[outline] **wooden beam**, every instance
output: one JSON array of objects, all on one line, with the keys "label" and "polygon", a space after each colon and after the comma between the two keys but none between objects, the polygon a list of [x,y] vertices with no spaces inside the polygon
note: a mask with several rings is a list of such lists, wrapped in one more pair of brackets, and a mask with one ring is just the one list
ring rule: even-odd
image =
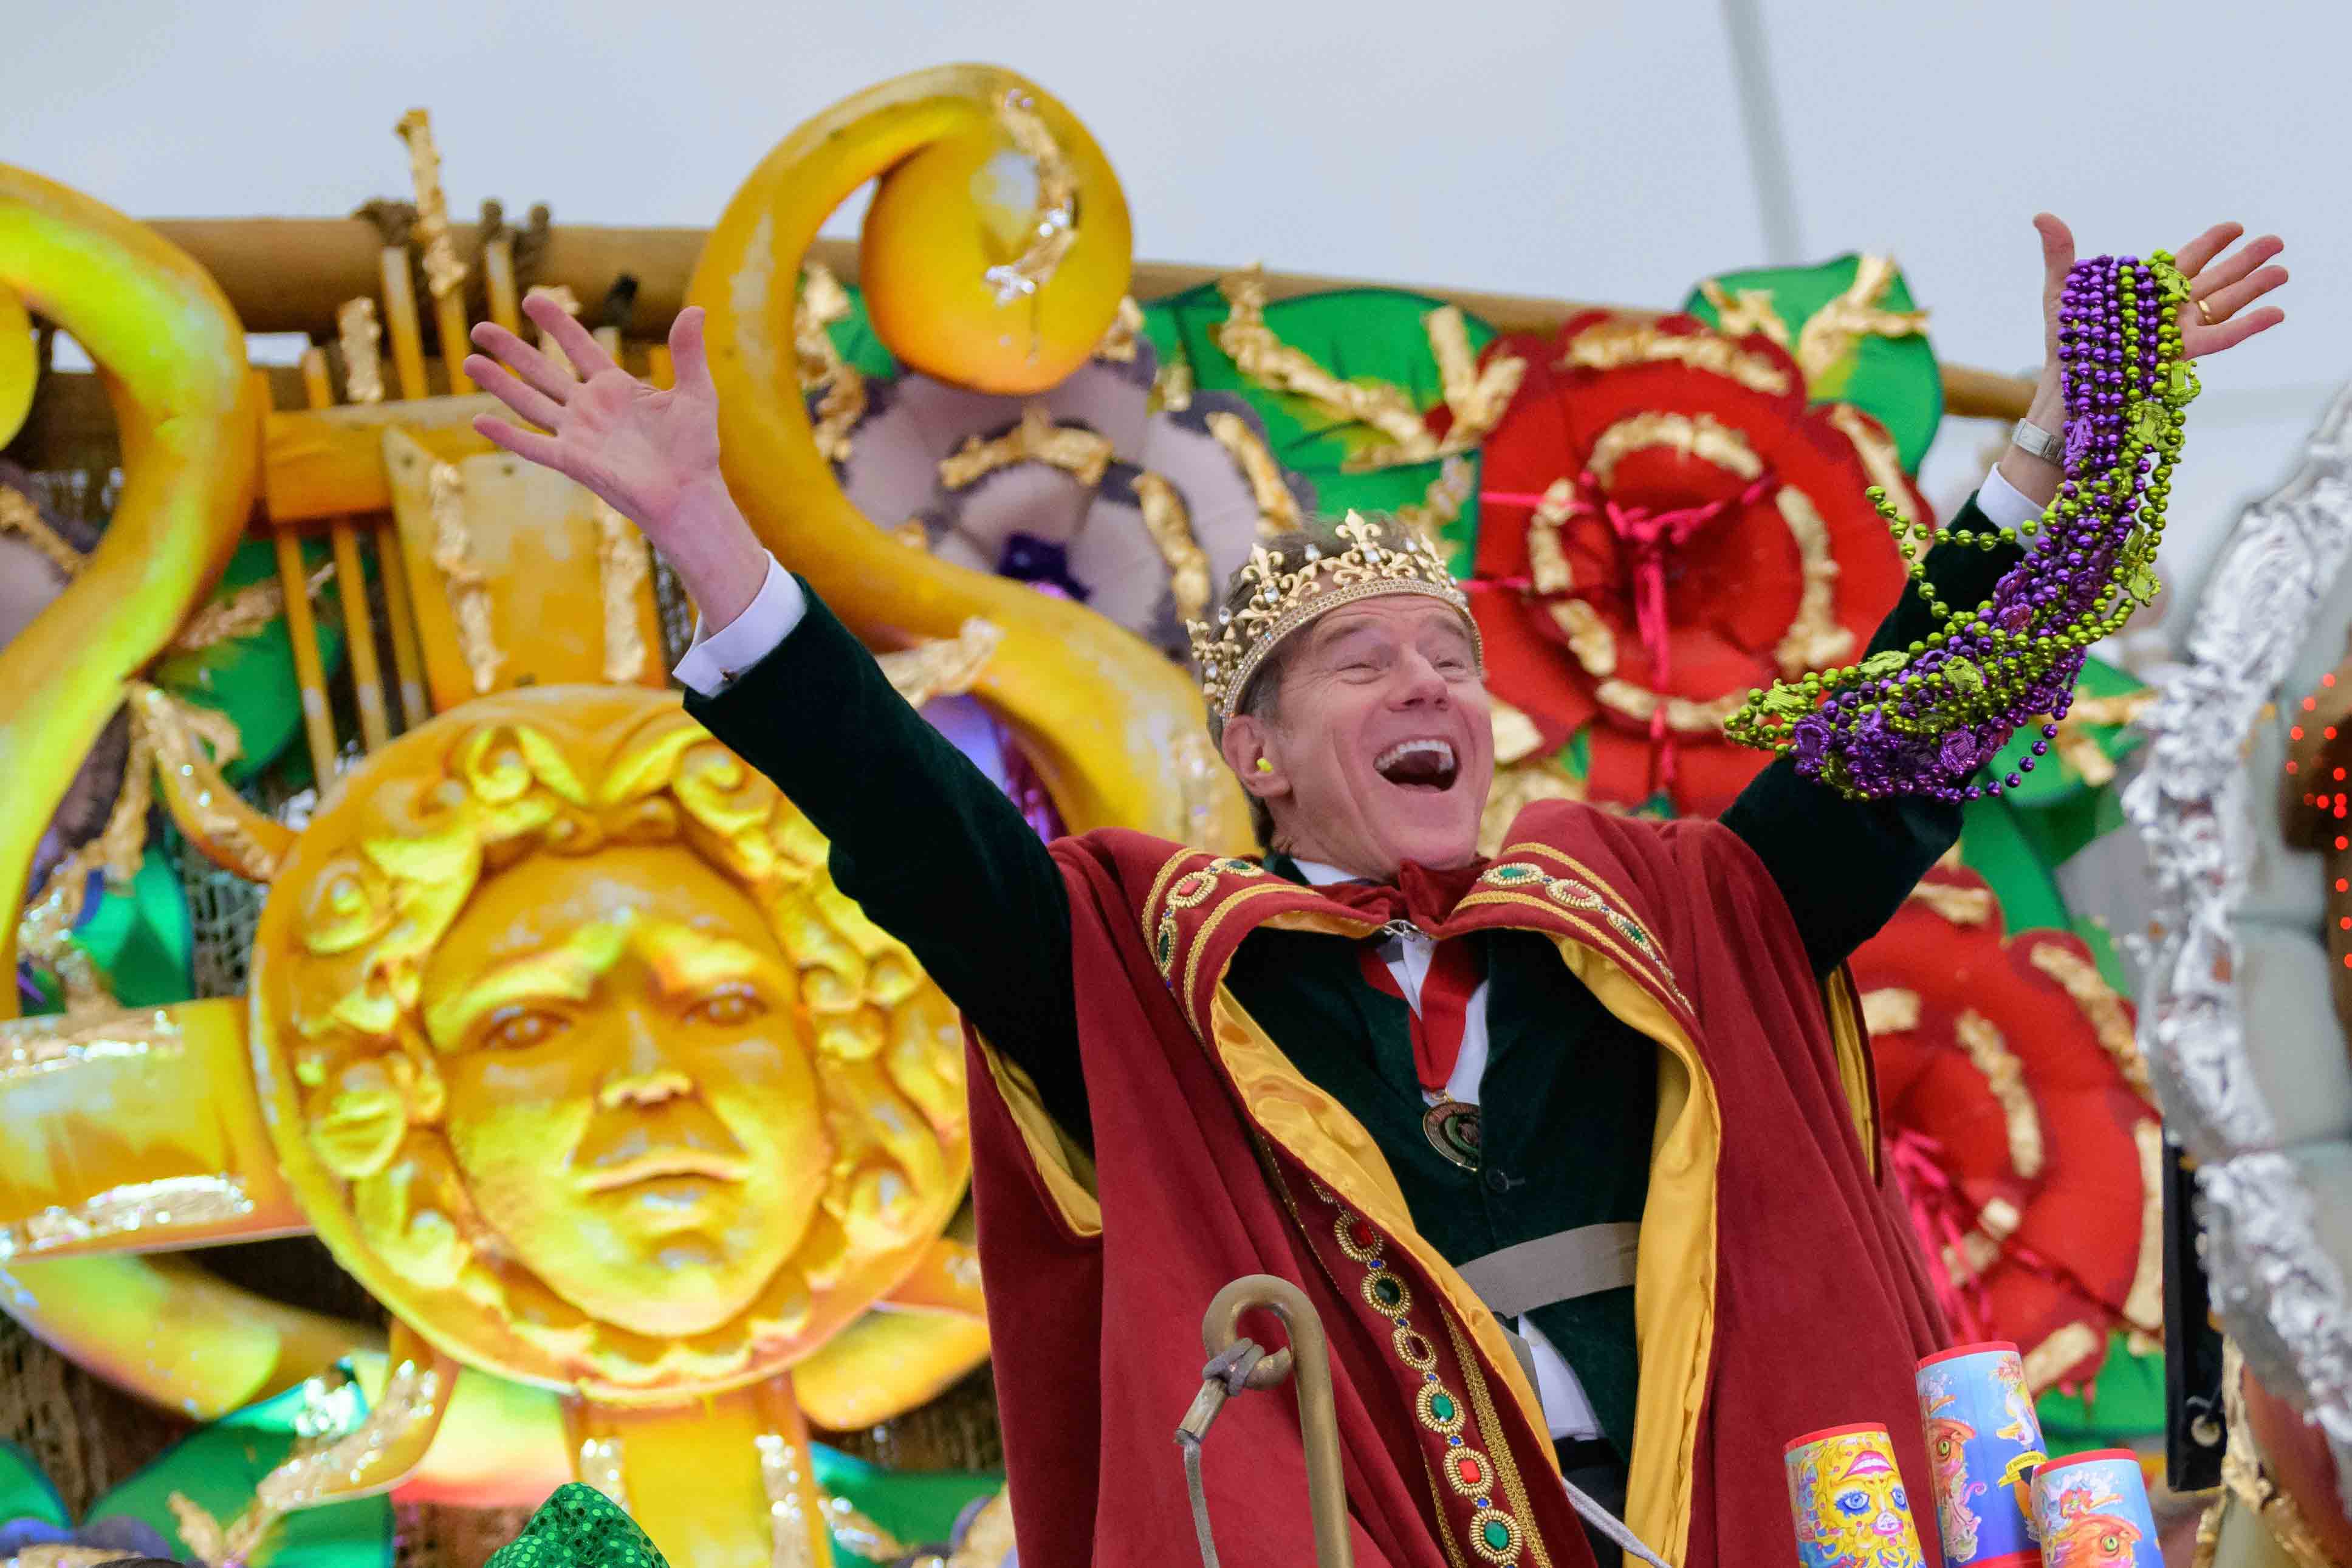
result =
[{"label": "wooden beam", "polygon": [[[152,219],[150,225],[200,261],[227,294],[249,331],[300,331],[325,341],[334,336],[334,312],[343,300],[381,288],[379,230],[363,219]],[[680,227],[597,227],[562,225],[551,228],[530,282],[569,286],[592,312],[618,277],[628,274],[639,286],[625,334],[635,339],[662,340],[679,308],[708,230]],[[1272,300],[1348,287],[1402,287],[1447,300],[1505,331],[1549,332],[1592,303],[1426,286],[1269,271],[1265,279]],[[1962,366],[1944,366],[1947,411],[1959,417],[2020,417],[2032,399],[2032,382]],[[1134,265],[1133,291],[1139,298],[1152,299],[1208,282],[1235,269],[1227,267],[1143,261]],[[856,282],[858,270],[856,241],[821,238],[810,253],[846,282]],[[478,225],[451,225],[451,237],[461,256],[475,256],[480,249]],[[1655,309],[1612,306],[1627,315],[1654,317]]]},{"label": "wooden beam", "polygon": [[493,396],[479,394],[274,413],[266,417],[263,437],[263,502],[270,523],[279,527],[306,524],[342,515],[381,512],[392,507],[392,493],[383,457],[383,432],[393,425],[408,430],[437,460],[452,462],[496,449],[470,428],[474,416],[501,408]]}]

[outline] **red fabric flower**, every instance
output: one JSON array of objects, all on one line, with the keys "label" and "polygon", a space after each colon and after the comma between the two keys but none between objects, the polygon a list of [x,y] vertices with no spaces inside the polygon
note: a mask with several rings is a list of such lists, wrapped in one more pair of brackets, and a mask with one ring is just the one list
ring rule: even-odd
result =
[{"label": "red fabric flower", "polygon": [[2072,935],[2032,930],[2006,938],[1993,892],[1974,872],[1954,868],[1935,870],[1888,925],[1851,963],[1871,1032],[1885,1143],[1931,1263],[1943,1270],[1954,1330],[1963,1340],[2008,1339],[2021,1345],[2034,1390],[2087,1380],[2099,1367],[2113,1328],[2161,1333],[2158,1119],[2133,1037],[2132,1009],[2101,978],[2088,949]]},{"label": "red fabric flower", "polygon": [[[1594,800],[1639,804],[1664,788],[1679,811],[1714,814],[1769,759],[1725,738],[1720,724],[1753,687],[1857,657],[1904,586],[1903,561],[1864,492],[1873,482],[1903,485],[1891,441],[1873,419],[1844,404],[1809,409],[1802,376],[1788,355],[1761,336],[1729,340],[1683,316],[1651,323],[1598,311],[1570,320],[1558,339],[1499,338],[1486,353],[1517,355],[1529,368],[1508,413],[1484,447],[1475,604],[1496,694],[1528,714],[1552,745],[1591,726],[1590,788]],[[1906,484],[1898,497],[1917,517],[1927,510]]]}]

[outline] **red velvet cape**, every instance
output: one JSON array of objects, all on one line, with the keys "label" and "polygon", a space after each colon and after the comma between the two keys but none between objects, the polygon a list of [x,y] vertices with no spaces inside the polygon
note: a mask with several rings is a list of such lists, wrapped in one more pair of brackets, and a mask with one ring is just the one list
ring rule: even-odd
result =
[{"label": "red velvet cape", "polygon": [[[971,1075],[979,1237],[1019,1550],[1024,1568],[1160,1568],[1193,1561],[1192,1531],[1173,1430],[1201,1385],[1201,1318],[1214,1292],[1240,1275],[1274,1273],[1305,1290],[1329,1333],[1358,1568],[1463,1568],[1481,1561],[1586,1568],[1591,1557],[1562,1491],[1526,1384],[1485,1310],[1412,1228],[1387,1168],[1359,1123],[1295,1071],[1221,985],[1234,946],[1258,925],[1362,935],[1363,917],[1258,868],[1119,830],[1055,843],[1070,898],[1080,1045],[1095,1131],[1093,1162],[1059,1137],[1020,1071],[975,1038]],[[1531,807],[1444,929],[1541,929],[1611,1010],[1660,1043],[1660,1109],[1636,1288],[1643,1372],[1627,1520],[1668,1561],[1690,1568],[1773,1560],[1794,1550],[1780,1453],[1789,1437],[1861,1420],[1885,1424],[1917,1496],[1929,1481],[1913,1385],[1915,1358],[1940,1347],[1941,1328],[1908,1222],[1879,1176],[1866,1045],[1843,977],[1820,987],[1781,899],[1750,850],[1714,822],[1654,823],[1553,801]],[[1302,1443],[1288,1387],[1229,1402],[1206,1445],[1205,1479],[1221,1553],[1233,1564],[1312,1563]],[[1269,1346],[1283,1341],[1271,1322],[1245,1326]]]}]

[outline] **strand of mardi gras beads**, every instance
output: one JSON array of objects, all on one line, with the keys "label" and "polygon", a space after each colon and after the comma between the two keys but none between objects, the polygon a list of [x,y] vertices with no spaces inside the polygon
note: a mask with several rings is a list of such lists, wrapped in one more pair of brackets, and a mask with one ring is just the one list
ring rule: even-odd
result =
[{"label": "strand of mardi gras beads", "polygon": [[[2063,479],[2050,508],[2021,529],[1954,530],[1940,537],[1941,549],[1986,549],[2037,532],[2046,536],[1979,606],[1956,609],[1937,599],[1926,582],[1925,546],[1937,537],[1929,527],[1905,519],[1880,486],[1868,492],[1907,562],[1908,574],[1943,628],[1919,643],[1753,693],[1725,727],[1735,741],[1792,757],[1798,772],[1857,799],[1910,795],[1968,800],[2017,788],[2056,737],[2090,645],[2114,632],[2158,591],[2152,569],[2196,373],[2183,354],[2179,316],[2189,297],[2188,282],[2167,252],[2147,258],[2100,256],[2076,264],[2063,288],[2059,339],[2064,402]],[[2046,722],[2018,771],[1979,782],[1976,777],[2019,727],[2040,715]]]}]

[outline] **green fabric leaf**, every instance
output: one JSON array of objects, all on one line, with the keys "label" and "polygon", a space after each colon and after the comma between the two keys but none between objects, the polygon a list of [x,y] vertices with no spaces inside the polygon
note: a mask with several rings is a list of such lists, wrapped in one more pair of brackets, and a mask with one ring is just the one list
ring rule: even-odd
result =
[{"label": "green fabric leaf", "polygon": [[1940,667],[1940,672],[1953,689],[1962,691],[1973,691],[1982,689],[1984,679],[1981,670],[1971,661],[1956,655],[1948,658]]},{"label": "green fabric leaf", "polygon": [[827,334],[845,362],[868,379],[890,378],[898,374],[899,368],[895,357],[875,334],[864,302],[862,291],[853,286],[843,286],[850,305],[849,315],[828,325]]},{"label": "green fabric leaf", "polygon": [[1883,677],[1898,672],[1907,665],[1910,656],[1907,653],[1898,650],[1887,650],[1865,658],[1857,667],[1858,673],[1864,677]]},{"label": "green fabric leaf", "polygon": [[0,1443],[0,1524],[30,1518],[61,1530],[70,1528],[71,1521],[65,1505],[42,1467],[30,1455],[12,1443]]},{"label": "green fabric leaf", "polygon": [[2072,921],[2050,868],[2018,826],[2018,816],[2001,798],[1986,798],[1966,802],[1959,847],[1962,862],[1986,879],[2000,902],[2007,931],[2039,928],[2069,929]]},{"label": "green fabric leaf", "polygon": [[2036,1401],[2048,1454],[2053,1458],[2160,1434],[2166,1429],[2163,1354],[2135,1354],[2125,1333],[2111,1333],[2107,1356],[2093,1383],[2072,1393],[2053,1387]]},{"label": "green fabric leaf", "polygon": [[[181,1493],[226,1524],[247,1505],[260,1479],[293,1449],[298,1421],[313,1429],[323,1418],[330,1432],[348,1432],[366,1415],[356,1380],[347,1379],[320,1396],[314,1384],[334,1385],[340,1374],[332,1373],[199,1428],[91,1507],[89,1519],[125,1516],[140,1519],[179,1546],[183,1561],[197,1561],[179,1530],[168,1499]],[[279,1521],[255,1557],[253,1568],[389,1568],[394,1553],[394,1522],[390,1500],[380,1496],[299,1511]]]},{"label": "green fabric leaf", "polygon": [[[2013,808],[2038,813],[2091,794],[2078,772],[2062,764],[2054,748],[2028,774],[2022,775],[2018,789],[2005,791],[2004,800]],[[2124,695],[2144,689],[2141,681],[2127,672],[2088,658],[2075,682],[2079,691],[2100,699]],[[2042,737],[2039,723],[2021,727],[1987,768],[1993,777],[2019,770],[2021,760],[2030,756],[2032,742]],[[2091,726],[2087,733],[2110,758],[2119,761],[2141,745],[2141,737],[2127,726]],[[2060,864],[2088,841],[2086,838],[2063,849],[2050,863]],[[2090,825],[2086,815],[2082,821],[2068,824],[2077,828]]]},{"label": "green fabric leaf", "polygon": [[[1812,402],[1848,401],[1879,420],[1893,436],[1903,470],[1916,475],[1943,413],[1941,380],[1933,350],[1924,335],[1894,338],[1867,334],[1859,337],[1851,350],[1808,387]],[[1768,290],[1794,345],[1805,322],[1853,282],[1862,263],[1859,256],[1848,255],[1813,267],[1755,269],[1721,274],[1714,279],[1735,299],[1743,291]],[[1899,270],[1877,304],[1887,310],[1909,310],[1916,305]],[[1696,287],[1681,308],[1715,327],[1720,317]]]},{"label": "green fabric leaf", "polygon": [[[813,1469],[819,1486],[831,1495],[842,1499],[909,1548],[950,1544],[959,1514],[974,1500],[993,1496],[1005,1485],[1002,1474],[887,1470],[821,1445],[814,1445]],[[835,1548],[836,1563],[853,1563],[863,1560],[850,1542],[836,1539]]]},{"label": "green fabric leaf", "polygon": [[[1265,423],[1270,450],[1282,466],[1303,474],[1315,485],[1318,510],[1335,517],[1350,508],[1384,513],[1422,504],[1443,466],[1441,461],[1357,472],[1346,468],[1347,460],[1388,444],[1388,437],[1365,426],[1339,420],[1308,399],[1271,390],[1246,377],[1216,345],[1212,333],[1230,314],[1227,302],[1213,283],[1147,305],[1144,329],[1166,363],[1171,357],[1190,365],[1197,391],[1234,392],[1247,401]],[[1270,303],[1264,313],[1268,326],[1281,340],[1340,379],[1397,385],[1423,413],[1443,406],[1441,381],[1423,319],[1444,301],[1397,290],[1363,288],[1339,290]],[[1467,576],[1475,555],[1478,509],[1475,497],[1477,455],[1465,454],[1474,469],[1473,498],[1442,532],[1454,575]],[[1471,351],[1480,352],[1497,334],[1481,320],[1465,318]]]},{"label": "green fabric leaf", "polygon": [[[226,639],[196,652],[166,657],[154,666],[149,677],[158,686],[186,702],[225,713],[236,724],[242,742],[241,757],[222,769],[230,783],[240,783],[274,761],[294,738],[301,727],[301,701],[286,622],[282,615],[249,636]],[[216,602],[276,575],[275,546],[269,539],[247,539],[237,548],[211,599]],[[330,586],[312,599],[322,664],[330,679],[340,670],[345,647],[340,594]],[[306,576],[315,571],[331,554],[328,542],[310,539],[301,546]]]},{"label": "green fabric leaf", "polygon": [[150,845],[129,889],[104,892],[69,940],[84,950],[109,978],[115,999],[125,1008],[155,1007],[192,998],[192,932],[183,886],[171,858],[160,845]]}]

